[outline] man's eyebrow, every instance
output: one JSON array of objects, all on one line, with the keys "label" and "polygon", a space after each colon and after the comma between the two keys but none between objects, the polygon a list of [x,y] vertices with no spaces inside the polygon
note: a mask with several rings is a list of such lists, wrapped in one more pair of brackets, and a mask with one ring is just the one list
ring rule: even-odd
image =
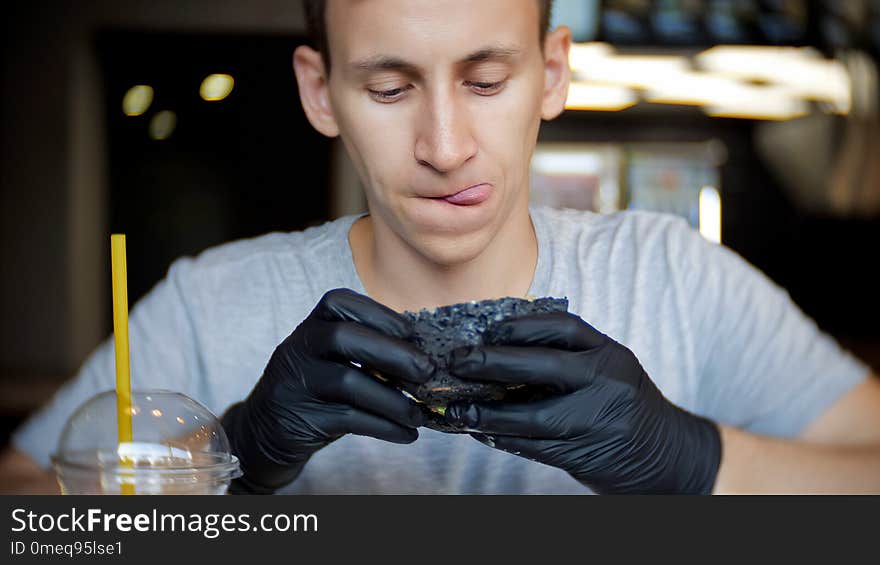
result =
[{"label": "man's eyebrow", "polygon": [[465,57],[462,62],[469,63],[475,63],[484,61],[510,58],[514,57],[520,53],[520,49],[515,47],[493,46],[489,46],[478,50]]},{"label": "man's eyebrow", "polygon": [[396,57],[381,55],[370,57],[355,62],[350,65],[356,70],[365,72],[388,70],[412,73],[418,69],[415,65],[404,60]]},{"label": "man's eyebrow", "polygon": [[[398,71],[410,74],[418,74],[419,66],[397,57],[384,55],[377,55],[359,60],[351,64],[353,69],[363,72],[386,71]],[[520,54],[521,50],[515,47],[491,46],[477,50],[463,58],[460,62],[469,64],[487,61],[512,58]]]}]

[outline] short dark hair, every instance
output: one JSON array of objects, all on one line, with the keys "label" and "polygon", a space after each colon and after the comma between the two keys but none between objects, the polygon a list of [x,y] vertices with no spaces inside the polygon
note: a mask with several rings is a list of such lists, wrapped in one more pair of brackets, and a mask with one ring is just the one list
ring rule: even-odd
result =
[{"label": "short dark hair", "polygon": [[[305,14],[308,32],[314,48],[320,52],[327,72],[329,73],[330,65],[329,47],[327,39],[325,14],[326,10],[326,0],[304,0]],[[553,0],[538,0],[540,7],[540,28],[539,28],[541,44],[543,47],[543,41],[550,24],[551,13]]]}]

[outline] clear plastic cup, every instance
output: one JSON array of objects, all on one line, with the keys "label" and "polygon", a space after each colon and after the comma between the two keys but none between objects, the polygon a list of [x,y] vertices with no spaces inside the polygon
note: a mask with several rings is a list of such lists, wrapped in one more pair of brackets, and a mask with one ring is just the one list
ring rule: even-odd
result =
[{"label": "clear plastic cup", "polygon": [[51,458],[62,494],[122,494],[133,490],[134,494],[224,494],[231,480],[241,475],[237,458],[231,454],[227,437],[218,419],[205,407],[186,395],[166,390],[132,391],[131,399],[132,441],[119,444],[118,438],[116,393],[111,390],[94,396],[82,405],[69,419],[60,437],[56,453]]}]

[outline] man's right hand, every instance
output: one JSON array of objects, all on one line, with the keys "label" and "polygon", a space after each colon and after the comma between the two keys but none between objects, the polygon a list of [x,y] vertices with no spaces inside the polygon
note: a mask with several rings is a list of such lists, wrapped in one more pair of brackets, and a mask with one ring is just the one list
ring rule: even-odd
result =
[{"label": "man's right hand", "polygon": [[422,424],[422,413],[417,404],[368,373],[375,371],[393,378],[420,384],[428,379],[434,368],[428,357],[405,339],[412,330],[410,323],[397,313],[365,296],[346,289],[336,289],[325,294],[311,313],[274,351],[260,379],[248,397],[228,410],[222,420],[234,454],[239,458],[244,475],[229,488],[232,493],[271,493],[295,479],[313,453],[335,440],[349,433],[405,444],[415,441],[419,435],[416,428]]}]

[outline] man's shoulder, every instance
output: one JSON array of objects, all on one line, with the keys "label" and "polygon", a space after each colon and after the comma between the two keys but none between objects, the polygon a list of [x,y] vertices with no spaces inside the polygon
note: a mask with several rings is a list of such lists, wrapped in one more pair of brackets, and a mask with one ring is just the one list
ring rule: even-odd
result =
[{"label": "man's shoulder", "polygon": [[562,208],[536,207],[531,210],[542,219],[552,237],[561,237],[571,240],[571,236],[589,235],[581,240],[592,243],[601,241],[621,243],[622,239],[643,245],[650,242],[668,243],[672,240],[682,238],[686,239],[699,234],[683,217],[667,213],[641,210],[625,210],[608,213],[598,213],[590,211]]},{"label": "man's shoulder", "polygon": [[347,228],[354,220],[354,216],[348,216],[300,230],[288,232],[272,232],[258,236],[231,241],[211,247],[192,257],[181,257],[174,264],[186,264],[188,269],[206,273],[252,267],[255,262],[279,261],[286,262],[298,262],[307,261],[310,256],[318,256],[332,248],[337,248],[344,243],[347,236]]}]

